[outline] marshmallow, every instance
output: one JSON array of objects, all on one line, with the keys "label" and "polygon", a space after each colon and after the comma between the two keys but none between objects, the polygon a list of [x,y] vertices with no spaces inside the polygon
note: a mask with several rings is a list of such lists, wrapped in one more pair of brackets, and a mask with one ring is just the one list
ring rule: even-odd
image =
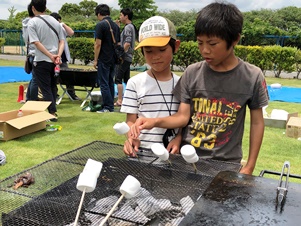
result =
[{"label": "marshmallow", "polygon": [[113,128],[118,134],[123,135],[121,134],[126,134],[130,129],[127,123],[125,122],[121,122],[123,123],[116,123],[113,127]]},{"label": "marshmallow", "polygon": [[153,145],[152,143],[151,149],[154,154],[158,156],[161,160],[165,161],[168,160],[169,156],[169,153],[166,148],[162,145],[158,143],[154,143]]},{"label": "marshmallow", "polygon": [[184,145],[181,149],[180,151],[182,155],[182,156],[185,160],[186,162],[190,163],[194,163],[198,161],[199,160],[199,156],[196,153],[196,152],[195,148],[191,145]]},{"label": "marshmallow", "polygon": [[84,172],[88,171],[90,175],[91,174],[94,174],[96,178],[98,178],[102,169],[103,164],[100,162],[96,161],[92,159],[88,159],[85,165],[83,172]]},{"label": "marshmallow", "polygon": [[134,177],[130,175],[129,174],[123,182],[119,190],[122,195],[124,195],[125,198],[129,199],[135,196],[139,190],[140,190],[141,186],[140,182]]},{"label": "marshmallow", "polygon": [[83,192],[84,191],[88,193],[94,191],[95,188],[97,183],[97,177],[95,177],[95,174],[91,173],[89,172],[91,171],[83,171],[79,176],[79,178],[76,187],[79,190]]},{"label": "marshmallow", "polygon": [[196,153],[193,157],[189,158],[183,156],[183,158],[184,158],[186,162],[190,163],[194,163],[198,161],[199,161],[199,157]]}]

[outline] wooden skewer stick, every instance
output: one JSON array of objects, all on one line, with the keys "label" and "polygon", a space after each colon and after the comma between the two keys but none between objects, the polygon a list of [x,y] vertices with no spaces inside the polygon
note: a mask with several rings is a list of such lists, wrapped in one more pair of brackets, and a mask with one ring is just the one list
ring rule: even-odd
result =
[{"label": "wooden skewer stick", "polygon": [[135,158],[136,156],[139,161],[140,161],[138,154],[136,153],[132,145],[132,143],[131,143],[126,135],[127,134],[124,134],[127,140],[131,146],[132,147],[132,151],[135,155]]},{"label": "wooden skewer stick", "polygon": [[99,226],[103,226],[108,219],[111,215],[115,209],[121,201],[123,199],[124,195],[122,194],[118,200],[114,205],[107,215],[100,224]]},{"label": "wooden skewer stick", "polygon": [[172,165],[172,164],[170,160],[169,159],[167,160],[169,163],[171,167]]},{"label": "wooden skewer stick", "polygon": [[195,163],[192,163],[196,174],[197,170]]},{"label": "wooden skewer stick", "polygon": [[77,226],[77,224],[79,217],[81,209],[85,195],[86,189],[85,187],[84,190],[83,190],[80,202],[77,213],[74,224],[74,226]]}]

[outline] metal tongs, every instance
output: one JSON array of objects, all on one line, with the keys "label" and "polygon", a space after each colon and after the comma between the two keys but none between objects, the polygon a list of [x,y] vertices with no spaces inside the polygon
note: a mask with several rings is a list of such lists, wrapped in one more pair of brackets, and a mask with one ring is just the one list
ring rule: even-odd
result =
[{"label": "metal tongs", "polygon": [[[284,204],[285,204],[287,192],[288,192],[288,182],[290,170],[290,163],[289,161],[285,161],[283,165],[282,171],[280,176],[279,183],[277,189],[276,206],[276,211],[278,208],[279,205],[280,207],[280,212],[282,212]],[[285,177],[285,183],[282,182],[284,182],[283,178]]]}]

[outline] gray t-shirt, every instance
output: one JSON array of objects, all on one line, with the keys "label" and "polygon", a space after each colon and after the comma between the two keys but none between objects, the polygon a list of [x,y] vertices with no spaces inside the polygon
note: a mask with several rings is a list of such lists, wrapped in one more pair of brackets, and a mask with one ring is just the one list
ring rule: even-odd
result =
[{"label": "gray t-shirt", "polygon": [[[47,15],[41,15],[48,23],[52,25],[53,28],[57,31],[59,38],[57,36],[53,30],[41,19],[40,18],[34,17],[28,22],[28,29],[29,39],[30,43],[33,43],[37,41],[41,42],[46,49],[53,54],[58,54],[59,39],[60,40],[64,40],[64,36],[62,28],[60,24],[54,17]],[[40,51],[41,50],[36,49],[34,61],[43,61],[52,62],[50,58]]]},{"label": "gray t-shirt", "polygon": [[191,117],[189,122],[183,132],[183,141],[182,145],[189,144],[193,145],[196,149],[199,156],[206,158],[210,158],[227,161],[240,162],[242,155],[242,140],[244,129],[244,123],[246,112],[246,105],[251,109],[262,108],[268,104],[268,97],[265,80],[261,70],[257,67],[239,59],[239,64],[232,70],[225,72],[217,72],[212,70],[205,61],[199,62],[189,66],[185,71],[179,82],[177,84],[174,91],[175,96],[182,102],[190,104],[191,108]]},{"label": "gray t-shirt", "polygon": [[33,44],[29,44],[29,46],[28,43],[29,39],[28,30],[28,23],[31,18],[28,17],[23,20],[22,21],[22,36],[26,47],[27,49],[27,44],[28,46],[28,55],[35,55],[35,45]]},{"label": "gray t-shirt", "polygon": [[124,59],[125,60],[129,62],[132,62],[134,48],[135,46],[135,29],[133,25],[134,24],[127,24],[124,28],[121,34],[121,46],[124,46],[124,42],[125,44],[126,42],[131,44],[127,52],[125,52]]}]

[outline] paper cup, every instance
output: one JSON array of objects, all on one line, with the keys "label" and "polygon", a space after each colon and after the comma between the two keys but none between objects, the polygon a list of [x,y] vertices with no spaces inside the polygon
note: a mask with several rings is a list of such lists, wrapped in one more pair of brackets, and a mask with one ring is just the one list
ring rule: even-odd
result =
[{"label": "paper cup", "polygon": [[130,175],[129,174],[123,182],[120,188],[120,192],[125,198],[129,199],[133,197],[137,194],[141,187],[141,185],[139,181],[134,177]]}]

